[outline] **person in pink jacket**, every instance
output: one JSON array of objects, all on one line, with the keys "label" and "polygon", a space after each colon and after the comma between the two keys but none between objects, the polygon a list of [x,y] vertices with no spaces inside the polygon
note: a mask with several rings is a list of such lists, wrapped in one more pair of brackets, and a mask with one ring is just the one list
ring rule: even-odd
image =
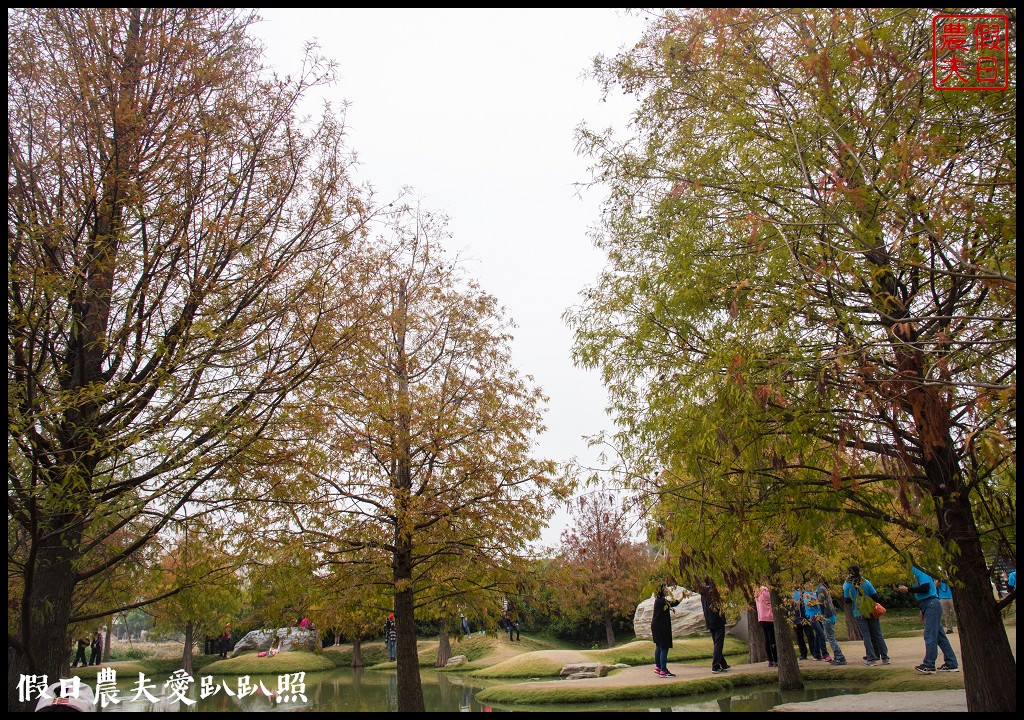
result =
[{"label": "person in pink jacket", "polygon": [[778,663],[776,637],[774,626],[774,620],[771,603],[771,590],[766,586],[762,586],[755,592],[755,602],[759,624],[764,635],[769,667],[777,667]]}]

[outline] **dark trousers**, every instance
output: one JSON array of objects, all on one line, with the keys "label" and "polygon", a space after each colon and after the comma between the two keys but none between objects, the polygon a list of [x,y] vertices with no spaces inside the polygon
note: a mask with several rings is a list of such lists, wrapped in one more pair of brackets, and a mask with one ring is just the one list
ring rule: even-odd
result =
[{"label": "dark trousers", "polygon": [[776,637],[773,621],[759,621],[764,637],[765,641],[767,658],[769,662],[778,662],[777,651]]},{"label": "dark trousers", "polygon": [[816,659],[823,659],[830,656],[824,629],[820,621],[814,621],[811,625],[811,637],[814,642],[812,653]]},{"label": "dark trousers", "polygon": [[794,629],[800,653],[800,658],[805,660],[808,656],[808,647],[814,647],[813,642],[813,637],[811,629],[809,625],[795,624]]},{"label": "dark trousers", "polygon": [[507,628],[509,632],[510,641],[513,641],[513,634],[515,634],[515,640],[520,640],[519,629],[519,623],[516,621],[509,621],[507,624]]},{"label": "dark trousers", "polygon": [[725,635],[725,627],[709,629],[713,643],[713,654],[712,669],[728,668],[723,652]]},{"label": "dark trousers", "polygon": [[72,668],[78,666],[79,661],[83,667],[88,665],[84,647],[78,647],[76,653],[74,660],[72,664]]}]

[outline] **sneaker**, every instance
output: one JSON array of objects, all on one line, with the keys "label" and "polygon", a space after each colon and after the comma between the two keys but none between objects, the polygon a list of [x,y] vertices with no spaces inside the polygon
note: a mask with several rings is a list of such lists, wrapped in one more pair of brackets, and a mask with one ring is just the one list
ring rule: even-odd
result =
[{"label": "sneaker", "polygon": [[889,665],[890,663],[890,658],[886,657],[884,658],[882,658],[882,664],[885,665]]},{"label": "sneaker", "polygon": [[835,666],[840,666],[847,665],[847,662],[845,658],[838,658],[840,659],[835,659],[832,661],[832,665]]},{"label": "sneaker", "polygon": [[712,673],[716,673],[717,674],[726,672],[726,668],[712,668]]},{"label": "sneaker", "polygon": [[773,661],[769,661],[768,664],[768,666],[769,668],[778,666],[778,663]]},{"label": "sneaker", "polygon": [[954,632],[953,628],[946,628],[945,631],[946,634],[951,634]]},{"label": "sneaker", "polygon": [[658,676],[664,676],[665,672],[661,669],[656,667],[655,672]]},{"label": "sneaker", "polygon": [[669,671],[665,671],[665,672],[661,674],[661,677],[668,678],[673,678],[677,676]]},{"label": "sneaker", "polygon": [[808,659],[807,656],[802,656],[798,659],[801,661],[805,661]]},{"label": "sneaker", "polygon": [[834,659],[830,656],[826,655],[821,658],[824,662],[828,663],[832,663]]},{"label": "sneaker", "polygon": [[868,667],[873,667],[877,665],[876,661],[870,660],[864,660],[864,665]]},{"label": "sneaker", "polygon": [[936,668],[932,665],[921,664],[914,668],[919,672],[925,674],[933,674],[936,672]]},{"label": "sneaker", "polygon": [[938,668],[938,671],[943,672],[960,672],[959,667],[950,665],[948,663],[944,663],[943,665]]}]

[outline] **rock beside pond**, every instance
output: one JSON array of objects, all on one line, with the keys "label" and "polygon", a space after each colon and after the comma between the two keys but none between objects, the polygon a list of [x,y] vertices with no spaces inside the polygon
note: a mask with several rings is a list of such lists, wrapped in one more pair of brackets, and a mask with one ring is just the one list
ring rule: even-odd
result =
[{"label": "rock beside pond", "polygon": [[570,679],[591,678],[602,677],[606,676],[610,666],[600,663],[574,663],[564,665],[559,674]]},{"label": "rock beside pond", "polygon": [[235,644],[233,655],[235,656],[247,651],[268,651],[276,638],[280,638],[279,648],[281,652],[292,651],[300,651],[313,652],[318,646],[320,641],[318,631],[294,627],[255,630],[248,633]]},{"label": "rock beside pond", "polygon": [[467,656],[463,655],[455,655],[450,657],[445,666],[449,668],[454,667],[465,664],[467,661]]}]

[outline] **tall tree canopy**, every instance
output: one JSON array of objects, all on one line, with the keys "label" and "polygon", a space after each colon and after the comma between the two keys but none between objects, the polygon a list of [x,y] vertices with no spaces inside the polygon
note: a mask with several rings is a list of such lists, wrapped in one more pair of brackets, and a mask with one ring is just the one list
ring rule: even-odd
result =
[{"label": "tall tree canopy", "polygon": [[[1000,536],[1015,548],[1015,75],[1008,91],[942,92],[931,87],[932,11],[907,9],[711,9],[666,13],[652,19],[637,46],[620,56],[596,60],[595,73],[608,90],[616,86],[639,98],[632,139],[581,130],[580,146],[596,160],[597,180],[612,191],[596,242],[608,255],[608,267],[568,317],[577,332],[577,361],[602,370],[621,429],[617,443],[658,492],[673,492],[664,482],[679,477],[698,489],[715,485],[717,499],[736,493],[759,499],[757,506],[803,513],[840,512],[880,527],[888,522],[913,531],[951,568],[963,636],[965,682],[972,711],[1015,708],[1015,665],[990,588],[983,543]],[[1014,58],[1014,24],[1002,38]]]},{"label": "tall tree canopy", "polygon": [[[347,176],[350,160],[338,117],[328,112],[316,123],[299,120],[296,107],[311,86],[331,80],[334,67],[310,53],[300,76],[281,80],[263,71],[260,47],[245,34],[255,15],[224,9],[36,9],[15,9],[8,12],[8,294],[8,457],[9,566],[22,582],[8,702],[16,708],[18,673],[58,676],[67,663],[65,633],[76,584],[101,575],[145,545],[187,503],[219,500],[227,467],[271,427],[283,399],[337,348],[309,343],[334,309],[320,303],[348,239],[361,222],[362,205]],[[106,537],[130,525],[133,539],[114,553],[96,553]]]},{"label": "tall tree canopy", "polygon": [[562,594],[561,611],[564,615],[577,618],[598,619],[603,626],[608,648],[615,645],[614,623],[632,618],[645,587],[650,584],[656,573],[657,561],[645,542],[637,542],[630,534],[630,521],[615,491],[603,485],[576,498],[570,510],[573,522],[562,534],[561,562],[566,566],[569,583],[557,589]]},{"label": "tall tree canopy", "polygon": [[[516,571],[553,508],[565,495],[552,462],[535,457],[536,434],[543,430],[544,394],[514,367],[510,353],[511,327],[496,299],[481,290],[443,250],[444,220],[409,208],[397,208],[376,253],[364,256],[367,288],[359,310],[360,326],[337,370],[304,387],[311,403],[321,408],[321,430],[310,438],[305,473],[320,494],[305,527],[310,540],[321,539],[314,550],[332,562],[358,562],[366,568],[365,583],[385,583],[393,593],[397,630],[399,711],[423,711],[423,700],[416,649],[415,622],[418,607],[439,606],[441,616],[454,618],[460,595],[477,595],[483,585],[499,588],[514,583]],[[427,618],[440,614],[426,609]]]}]

